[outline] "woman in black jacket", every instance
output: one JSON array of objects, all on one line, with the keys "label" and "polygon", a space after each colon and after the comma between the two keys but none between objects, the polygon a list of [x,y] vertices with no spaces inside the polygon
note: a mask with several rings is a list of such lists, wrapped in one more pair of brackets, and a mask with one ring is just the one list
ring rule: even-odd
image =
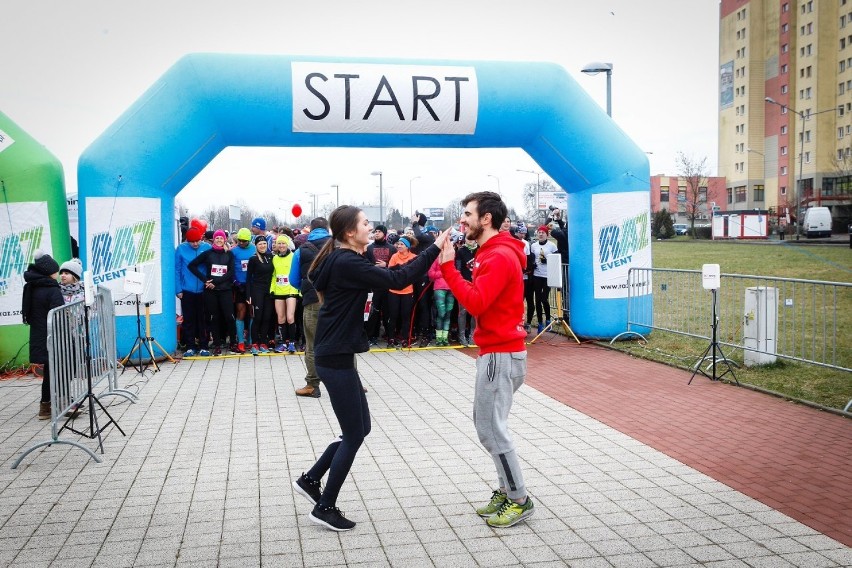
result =
[{"label": "woman in black jacket", "polygon": [[248,294],[247,303],[252,306],[253,314],[251,328],[251,353],[255,355],[268,352],[268,339],[271,319],[274,306],[274,301],[270,290],[273,273],[272,256],[268,250],[268,242],[265,235],[258,235],[255,239],[256,254],[249,259],[247,270],[247,284],[246,289]]},{"label": "woman in black jacket", "polygon": [[[330,217],[330,228],[334,238],[327,241],[318,254],[309,271],[309,276],[323,301],[319,312],[314,347],[317,373],[329,394],[332,406],[341,428],[342,436],[330,444],[311,469],[293,483],[295,490],[315,504],[309,520],[335,531],[354,529],[355,523],[345,518],[335,505],[341,487],[350,470],[358,449],[371,429],[368,405],[355,364],[355,354],[369,351],[369,346],[364,323],[369,314],[368,295],[370,290],[400,288],[423,276],[438,256],[447,234],[441,235],[415,259],[395,271],[378,267],[363,256],[369,241],[369,221],[358,207],[343,205],[334,210]],[[321,490],[320,481],[327,471],[329,475],[325,488]]]},{"label": "woman in black jacket", "polygon": [[[225,335],[231,338],[233,344],[236,339],[236,330],[234,314],[233,284],[235,279],[234,262],[234,257],[230,250],[225,250],[225,232],[218,229],[214,234],[212,249],[205,251],[190,262],[186,268],[204,283],[204,294],[205,304],[213,337],[214,348],[213,355],[221,355],[224,343]],[[202,273],[199,269],[199,265],[204,265],[207,273]]]},{"label": "woman in black jacket", "polygon": [[57,278],[60,266],[51,256],[40,251],[36,251],[34,263],[30,264],[24,274],[24,285],[22,301],[22,311],[23,323],[30,325],[29,354],[30,363],[43,364],[43,376],[38,420],[46,420],[51,418],[51,398],[49,360],[47,344],[47,327],[48,311],[65,304]]}]

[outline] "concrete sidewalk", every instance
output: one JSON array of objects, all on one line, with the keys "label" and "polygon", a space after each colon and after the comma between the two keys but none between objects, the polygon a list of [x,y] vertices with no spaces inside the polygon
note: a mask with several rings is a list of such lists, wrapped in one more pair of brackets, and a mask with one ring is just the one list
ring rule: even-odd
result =
[{"label": "concrete sidewalk", "polygon": [[[109,430],[102,464],[91,463],[82,451],[58,445],[34,452],[14,471],[9,467],[22,450],[49,437],[48,424],[36,421],[39,382],[23,379],[0,383],[0,406],[6,410],[0,431],[4,459],[0,467],[0,566],[405,566],[753,566],[852,566],[852,551],[845,545],[744,494],[547,394],[537,380],[566,381],[577,351],[537,345],[531,348],[530,380],[517,394],[511,423],[537,512],[528,522],[500,531],[489,528],[472,510],[491,496],[493,463],[480,447],[471,420],[474,361],[459,349],[433,349],[364,354],[358,361],[368,392],[374,426],[341,493],[338,507],[359,524],[353,532],[331,533],[307,521],[311,505],[289,485],[339,432],[327,397],[306,400],[292,395],[305,376],[301,355],[204,359],[164,365],[154,377],[128,376],[121,382],[139,391],[139,404],[115,400],[109,407],[128,436]],[[537,352],[549,349],[562,363],[544,377]],[[604,359],[585,380],[613,381]]]}]

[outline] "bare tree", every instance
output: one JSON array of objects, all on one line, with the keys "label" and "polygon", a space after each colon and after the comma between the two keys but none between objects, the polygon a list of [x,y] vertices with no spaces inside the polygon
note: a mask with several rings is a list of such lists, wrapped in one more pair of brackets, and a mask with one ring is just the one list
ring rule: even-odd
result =
[{"label": "bare tree", "polygon": [[461,204],[462,198],[454,198],[446,206],[444,210],[444,220],[441,229],[446,229],[455,225],[461,217],[464,210]]},{"label": "bare tree", "polygon": [[694,237],[695,219],[707,210],[707,188],[708,184],[707,161],[707,156],[699,159],[688,156],[682,152],[678,152],[676,160],[677,173],[679,178],[678,183],[682,180],[685,184],[685,194],[683,202],[679,188],[677,200],[680,209],[681,205],[690,223],[691,233]]},{"label": "bare tree", "polygon": [[546,179],[541,181],[539,186],[536,182],[525,184],[523,190],[523,200],[525,211],[525,218],[535,223],[541,223],[544,219],[547,213],[538,210],[539,192],[553,192],[559,189],[552,181]]}]

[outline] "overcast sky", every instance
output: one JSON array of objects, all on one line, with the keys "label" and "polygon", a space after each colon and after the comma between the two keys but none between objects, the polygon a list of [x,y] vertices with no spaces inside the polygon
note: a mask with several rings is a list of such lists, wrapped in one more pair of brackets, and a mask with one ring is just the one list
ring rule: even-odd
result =
[{"label": "overcast sky", "polygon": [[[62,161],[68,193],[76,192],[77,159],[94,140],[183,54],[197,52],[468,60],[545,61],[561,64],[603,108],[606,100],[605,75],[585,76],[579,69],[594,60],[613,63],[612,102],[614,120],[649,156],[652,174],[674,174],[678,150],[697,158],[706,157],[715,176],[717,155],[718,0],[524,0],[434,0],[430,2],[378,0],[302,2],[283,0],[137,0],[2,0],[0,10],[3,32],[1,110]],[[499,189],[509,203],[520,209],[522,184],[535,181],[535,176],[515,170],[541,170],[522,150],[333,149],[323,148],[231,148],[226,149],[177,196],[196,215],[213,203],[225,205],[243,202],[258,210],[289,211],[295,202],[310,213],[312,192],[320,204],[335,201],[338,184],[341,203],[369,203],[378,201],[378,178],[369,173],[382,170],[385,192],[392,196],[392,206],[410,211],[412,197],[415,208],[440,207],[472,190]]]}]

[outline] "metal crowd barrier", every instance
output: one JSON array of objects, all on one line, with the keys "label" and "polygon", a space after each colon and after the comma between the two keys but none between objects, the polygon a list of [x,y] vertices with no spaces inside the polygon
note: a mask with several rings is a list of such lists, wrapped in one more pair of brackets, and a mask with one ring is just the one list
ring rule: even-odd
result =
[{"label": "metal crowd barrier", "polygon": [[[36,444],[22,453],[12,466],[13,470],[30,453],[39,447],[57,444],[67,444],[81,449],[97,462],[101,461],[91,450],[76,441],[59,439],[59,435],[72,419],[66,415],[87,398],[89,386],[87,370],[91,369],[91,389],[105,389],[96,396],[121,396],[134,403],[137,398],[133,393],[118,387],[116,338],[114,305],[110,291],[106,288],[98,288],[93,305],[88,308],[88,326],[89,350],[86,349],[86,333],[87,311],[83,300],[52,309],[48,314],[47,329],[47,341],[51,388],[51,439]],[[90,357],[90,367],[86,357]]]},{"label": "metal crowd barrier", "polygon": [[[718,336],[719,344],[744,351],[744,360],[760,364],[770,362],[776,357],[852,372],[852,338],[842,335],[852,329],[852,284],[836,282],[730,274],[722,274],[717,294]],[[650,329],[710,340],[712,312],[711,292],[702,288],[702,271],[673,269],[631,268],[628,275],[628,297],[627,332],[616,338]]]}]

